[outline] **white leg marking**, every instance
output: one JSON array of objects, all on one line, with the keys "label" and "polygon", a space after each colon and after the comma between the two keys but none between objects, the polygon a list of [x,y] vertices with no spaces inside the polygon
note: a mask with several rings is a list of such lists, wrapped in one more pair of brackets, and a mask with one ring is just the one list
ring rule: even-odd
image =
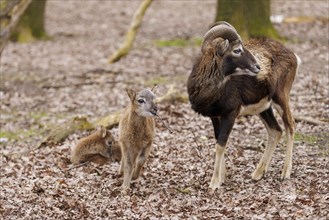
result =
[{"label": "white leg marking", "polygon": [[268,142],[263,155],[258,164],[255,170],[252,174],[252,179],[257,180],[261,179],[266,172],[267,172],[272,156],[277,145],[279,141],[281,136],[281,132],[273,129],[271,129],[266,126],[268,133]]},{"label": "white leg marking", "polygon": [[302,63],[302,61],[300,57],[296,54],[293,54],[296,56],[297,62],[297,72],[299,67]]},{"label": "white leg marking", "polygon": [[283,179],[289,179],[291,174],[292,167],[292,163],[293,145],[294,135],[291,135],[289,130],[287,130],[287,143],[286,156],[285,161],[282,172],[281,177]]},{"label": "white leg marking", "polygon": [[223,183],[225,179],[225,172],[226,172],[224,155],[225,153],[225,146],[221,146],[217,144],[216,145],[216,156],[215,161],[214,170],[210,185],[211,190],[215,191],[216,189],[220,187],[221,183]]}]

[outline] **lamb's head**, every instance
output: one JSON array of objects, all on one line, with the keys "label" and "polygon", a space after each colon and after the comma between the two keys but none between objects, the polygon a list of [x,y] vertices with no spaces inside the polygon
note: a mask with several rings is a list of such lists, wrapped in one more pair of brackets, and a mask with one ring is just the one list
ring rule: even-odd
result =
[{"label": "lamb's head", "polygon": [[230,74],[234,72],[236,68],[247,69],[254,73],[257,73],[261,70],[255,58],[244,46],[241,38],[234,27],[228,23],[222,21],[214,24],[206,34],[205,34],[202,45],[201,50],[203,54],[212,53],[213,56],[219,58],[221,61],[224,74]]},{"label": "lamb's head", "polygon": [[106,129],[106,128],[102,126],[98,126],[96,129],[97,139],[102,140],[105,144],[106,146],[111,147],[112,147],[112,146],[115,141],[115,139],[111,132]]},{"label": "lamb's head", "polygon": [[134,92],[133,90],[129,89],[127,89],[127,93],[131,101],[133,109],[139,116],[148,117],[152,117],[157,116],[157,106],[154,101],[156,97],[154,93],[150,90],[148,89],[144,89],[138,92]]}]

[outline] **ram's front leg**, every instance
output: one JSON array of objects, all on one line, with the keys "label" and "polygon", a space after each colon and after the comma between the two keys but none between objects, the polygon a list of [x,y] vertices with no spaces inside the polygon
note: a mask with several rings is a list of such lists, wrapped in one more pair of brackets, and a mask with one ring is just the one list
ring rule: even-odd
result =
[{"label": "ram's front leg", "polygon": [[225,178],[225,172],[226,172],[224,155],[225,153],[225,146],[224,146],[217,144],[216,145],[216,149],[215,162],[214,169],[210,185],[210,189],[213,191],[214,191],[221,186],[220,185],[224,182]]},{"label": "ram's front leg", "polygon": [[226,170],[225,163],[225,149],[228,138],[231,131],[233,127],[235,119],[235,115],[231,115],[230,117],[221,117],[220,121],[219,126],[214,126],[214,129],[220,129],[214,134],[218,134],[217,142],[216,145],[216,149],[215,162],[214,169],[210,185],[210,190],[214,191],[221,186],[220,185],[225,181]]},{"label": "ram's front leg", "polygon": [[262,157],[261,158],[255,170],[252,174],[252,179],[257,180],[261,179],[265,174],[267,171],[273,154],[282,134],[282,131],[274,115],[272,107],[268,109],[259,114],[260,118],[265,126],[268,133],[268,142]]}]

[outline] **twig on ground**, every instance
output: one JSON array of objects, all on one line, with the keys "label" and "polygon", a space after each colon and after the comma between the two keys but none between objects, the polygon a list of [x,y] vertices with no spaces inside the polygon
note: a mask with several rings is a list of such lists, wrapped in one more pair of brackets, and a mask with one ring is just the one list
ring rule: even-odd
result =
[{"label": "twig on ground", "polygon": [[260,146],[256,147],[247,146],[242,148],[244,149],[242,150],[250,150],[259,152],[263,153],[265,151],[263,150],[262,149]]},{"label": "twig on ground", "polygon": [[197,147],[194,147],[196,150],[199,157],[201,158],[201,153],[200,152],[202,149],[199,145],[197,141],[196,135],[195,134],[193,130],[191,130],[192,133],[194,137],[194,141]]},{"label": "twig on ground", "polygon": [[162,118],[158,115],[157,116],[156,114],[157,118],[159,118],[163,125],[168,129],[170,133],[174,133],[173,132],[169,127],[169,126],[166,125]]},{"label": "twig on ground", "polygon": [[296,122],[304,122],[315,125],[322,125],[326,123],[324,122],[313,118],[301,116],[296,115],[298,116],[294,116]]},{"label": "twig on ground", "polygon": [[79,164],[73,166],[65,170],[67,172],[73,169],[75,169],[83,166],[89,163],[90,163],[90,161],[86,161],[86,162]]}]

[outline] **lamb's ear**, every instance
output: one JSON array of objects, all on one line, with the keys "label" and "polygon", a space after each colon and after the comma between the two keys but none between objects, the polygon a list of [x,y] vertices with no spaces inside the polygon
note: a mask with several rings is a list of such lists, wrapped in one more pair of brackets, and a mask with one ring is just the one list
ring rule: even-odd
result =
[{"label": "lamb's ear", "polygon": [[95,129],[96,132],[100,133],[102,128],[101,127],[103,126],[97,126]]},{"label": "lamb's ear", "polygon": [[135,100],[136,94],[132,89],[126,89],[126,91],[129,97],[132,102]]},{"label": "lamb's ear", "polygon": [[151,89],[151,90],[154,94],[156,90],[157,90],[158,86],[159,85],[155,84],[154,85]]},{"label": "lamb's ear", "polygon": [[106,135],[106,128],[102,126],[97,126],[96,129],[97,135],[102,138],[104,138]]},{"label": "lamb's ear", "polygon": [[101,132],[100,133],[102,138],[105,138],[107,134],[107,131],[105,127],[101,126]]}]

